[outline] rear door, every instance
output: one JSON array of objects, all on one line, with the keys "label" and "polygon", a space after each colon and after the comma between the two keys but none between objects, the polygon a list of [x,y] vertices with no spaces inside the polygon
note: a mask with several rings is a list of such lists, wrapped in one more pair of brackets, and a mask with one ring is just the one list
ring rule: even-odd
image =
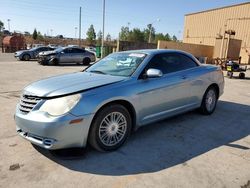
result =
[{"label": "rear door", "polygon": [[74,48],[73,51],[73,58],[75,63],[82,63],[83,62],[85,50],[77,48]]}]

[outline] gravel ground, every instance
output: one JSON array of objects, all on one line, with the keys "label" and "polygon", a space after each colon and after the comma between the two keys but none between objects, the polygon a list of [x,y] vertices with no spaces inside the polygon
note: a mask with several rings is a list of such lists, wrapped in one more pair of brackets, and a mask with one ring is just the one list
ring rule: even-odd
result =
[{"label": "gravel ground", "polygon": [[117,151],[109,153],[99,153],[90,148],[79,150],[69,150],[52,153],[34,146],[16,134],[13,116],[22,88],[31,82],[49,76],[78,71],[86,68],[81,66],[40,66],[35,61],[25,62],[17,61],[13,58],[13,54],[0,54],[0,151],[0,187],[109,187],[190,187],[194,188],[207,187],[250,187],[250,85],[250,70],[247,74],[247,79],[241,80],[237,78],[231,79],[225,78],[225,93],[220,99],[215,113],[210,116],[204,116],[194,112],[190,112],[177,117],[158,122],[140,129],[132,135],[127,143]]}]

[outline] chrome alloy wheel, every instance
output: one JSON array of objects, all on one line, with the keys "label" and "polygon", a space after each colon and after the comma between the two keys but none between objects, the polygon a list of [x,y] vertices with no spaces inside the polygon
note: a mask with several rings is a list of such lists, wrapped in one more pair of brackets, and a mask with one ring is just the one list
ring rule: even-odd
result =
[{"label": "chrome alloy wheel", "polygon": [[99,130],[99,136],[100,140],[104,145],[109,146],[113,146],[117,144],[122,140],[125,135],[127,131],[127,122],[125,117],[122,113],[118,112],[113,112],[109,114],[102,120]]},{"label": "chrome alloy wheel", "polygon": [[216,101],[216,95],[214,90],[212,89],[210,89],[207,94],[206,96],[206,100],[205,101],[206,107],[209,112],[213,111],[214,107],[215,109]]}]

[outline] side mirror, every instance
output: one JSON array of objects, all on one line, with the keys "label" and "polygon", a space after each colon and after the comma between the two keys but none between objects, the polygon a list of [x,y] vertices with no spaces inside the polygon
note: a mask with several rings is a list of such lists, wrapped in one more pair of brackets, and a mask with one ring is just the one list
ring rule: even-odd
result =
[{"label": "side mirror", "polygon": [[62,52],[61,50],[61,54],[64,54],[63,50]]},{"label": "side mirror", "polygon": [[156,69],[151,68],[147,70],[146,74],[147,78],[154,78],[161,77],[163,74],[161,70],[157,69]]}]

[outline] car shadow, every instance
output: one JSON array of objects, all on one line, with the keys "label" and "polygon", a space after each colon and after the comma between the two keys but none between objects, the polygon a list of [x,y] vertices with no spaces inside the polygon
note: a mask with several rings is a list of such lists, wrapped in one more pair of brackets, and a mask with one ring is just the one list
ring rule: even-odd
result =
[{"label": "car shadow", "polygon": [[210,116],[204,116],[194,111],[169,119],[152,124],[141,128],[133,134],[131,136],[126,144],[116,151],[107,153],[102,153],[95,151],[91,148],[74,150],[62,150],[58,152],[50,152],[39,147],[35,147],[39,152],[55,162],[71,170],[81,172],[94,174],[118,176],[145,173],[157,172],[179,164],[186,165],[189,160],[221,146],[247,150],[247,147],[231,143],[250,135],[249,116],[250,106],[224,101],[219,101],[217,108],[214,114]]}]

